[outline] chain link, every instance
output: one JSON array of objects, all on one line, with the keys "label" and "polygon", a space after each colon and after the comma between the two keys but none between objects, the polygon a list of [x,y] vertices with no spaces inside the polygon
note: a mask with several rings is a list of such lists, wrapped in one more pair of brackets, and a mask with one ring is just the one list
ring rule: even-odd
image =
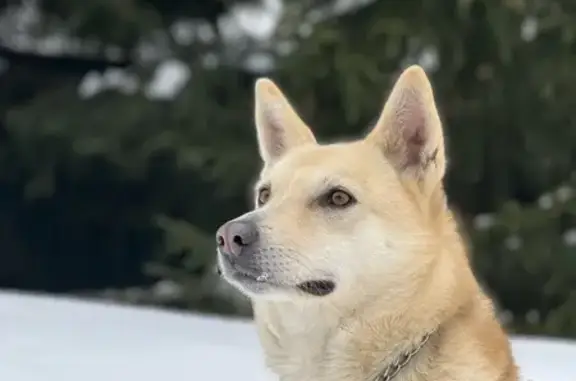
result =
[{"label": "chain link", "polygon": [[401,355],[394,360],[384,371],[378,375],[374,381],[391,381],[408,363],[422,348],[428,341],[432,335],[432,333],[429,333],[424,336],[419,345],[414,348],[410,351]]}]

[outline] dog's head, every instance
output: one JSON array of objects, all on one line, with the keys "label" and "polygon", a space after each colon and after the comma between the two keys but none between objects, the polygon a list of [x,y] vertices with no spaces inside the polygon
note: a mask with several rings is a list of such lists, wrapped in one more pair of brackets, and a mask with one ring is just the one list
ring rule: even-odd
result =
[{"label": "dog's head", "polygon": [[337,297],[339,293],[346,294],[362,285],[373,284],[380,291],[409,282],[419,268],[433,261],[430,255],[445,212],[445,199],[442,184],[446,163],[442,130],[429,81],[421,68],[415,66],[406,70],[397,81],[374,128],[363,139],[350,142],[322,145],[318,144],[312,132],[296,113],[278,87],[268,79],[258,79],[255,88],[255,114],[259,147],[264,166],[254,191],[255,209],[222,225],[217,233],[219,266],[225,279],[251,297],[271,297],[306,298],[324,296]]}]

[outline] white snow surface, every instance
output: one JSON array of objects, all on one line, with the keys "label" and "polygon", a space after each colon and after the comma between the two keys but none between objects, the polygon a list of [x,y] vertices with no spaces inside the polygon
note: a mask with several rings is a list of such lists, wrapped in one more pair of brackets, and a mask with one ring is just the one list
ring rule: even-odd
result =
[{"label": "white snow surface", "polygon": [[[71,299],[7,292],[0,292],[0,379],[14,381],[84,381],[123,380],[156,381],[161,379],[176,380],[224,380],[255,381],[276,380],[272,373],[266,370],[254,327],[250,321],[246,321],[177,313],[153,309],[123,306]],[[529,381],[576,381],[576,342],[541,338],[513,337],[512,342],[517,361],[523,371],[523,379]]]}]

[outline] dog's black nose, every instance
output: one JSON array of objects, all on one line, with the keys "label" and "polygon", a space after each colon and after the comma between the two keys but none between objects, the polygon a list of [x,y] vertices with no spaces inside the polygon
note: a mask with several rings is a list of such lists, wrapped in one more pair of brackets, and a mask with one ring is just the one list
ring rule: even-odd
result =
[{"label": "dog's black nose", "polygon": [[216,237],[219,250],[224,254],[238,256],[249,246],[257,242],[258,238],[258,232],[256,224],[247,220],[237,220],[233,221],[229,221],[220,227],[217,232]]}]

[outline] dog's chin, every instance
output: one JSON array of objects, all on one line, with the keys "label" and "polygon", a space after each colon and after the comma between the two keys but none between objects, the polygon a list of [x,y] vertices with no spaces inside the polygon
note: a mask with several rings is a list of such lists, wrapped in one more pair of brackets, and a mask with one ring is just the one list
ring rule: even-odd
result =
[{"label": "dog's chin", "polygon": [[334,292],[336,285],[334,281],[325,279],[311,280],[298,283],[294,285],[287,284],[275,281],[273,277],[260,275],[256,275],[238,268],[226,261],[222,261],[219,265],[218,271],[223,278],[233,286],[246,295],[253,298],[282,299],[303,296],[321,297],[326,296]]}]

